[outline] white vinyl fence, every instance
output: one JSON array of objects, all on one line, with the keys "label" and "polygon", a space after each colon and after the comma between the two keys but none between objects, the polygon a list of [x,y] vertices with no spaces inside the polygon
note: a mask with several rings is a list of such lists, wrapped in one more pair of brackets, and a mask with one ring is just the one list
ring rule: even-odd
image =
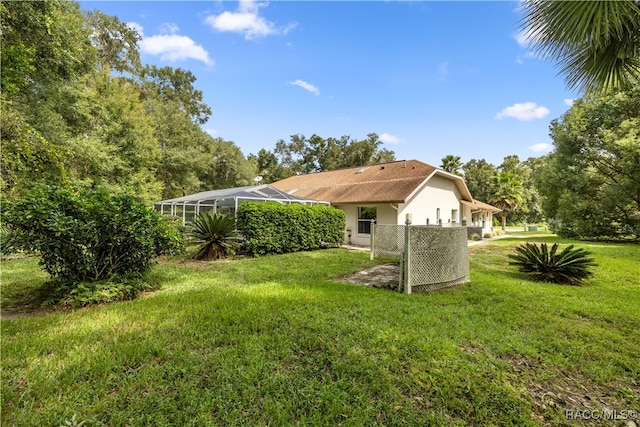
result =
[{"label": "white vinyl fence", "polygon": [[432,291],[459,284],[469,282],[469,266],[467,236],[466,227],[414,226],[410,225],[376,225],[372,227],[371,240],[371,258],[380,257],[399,257],[402,265],[399,291],[406,293]]}]

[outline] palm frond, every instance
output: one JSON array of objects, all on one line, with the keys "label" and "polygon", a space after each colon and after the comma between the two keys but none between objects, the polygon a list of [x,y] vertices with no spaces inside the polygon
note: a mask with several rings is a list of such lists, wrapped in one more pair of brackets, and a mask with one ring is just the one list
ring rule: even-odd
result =
[{"label": "palm frond", "polygon": [[523,3],[524,16],[520,24],[526,37],[532,42],[533,49],[539,57],[556,60],[569,88],[577,88],[587,91],[605,92],[615,89],[624,89],[637,82],[640,74],[640,2],[631,0],[603,1],[555,1],[531,0]]}]

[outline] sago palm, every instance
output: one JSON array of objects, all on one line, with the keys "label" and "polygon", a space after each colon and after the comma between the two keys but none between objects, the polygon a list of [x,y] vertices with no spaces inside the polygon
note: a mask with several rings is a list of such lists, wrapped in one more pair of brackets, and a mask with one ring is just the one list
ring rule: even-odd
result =
[{"label": "sago palm", "polygon": [[593,274],[590,268],[596,265],[589,252],[581,248],[576,248],[571,244],[558,253],[559,244],[555,244],[549,249],[546,243],[539,245],[527,242],[515,249],[517,253],[508,255],[511,260],[510,264],[517,266],[520,271],[526,273],[534,280],[557,283],[572,284],[578,284]]},{"label": "sago palm", "polygon": [[192,240],[200,245],[199,249],[191,256],[195,259],[202,260],[222,259],[233,253],[238,246],[238,235],[235,230],[236,228],[235,220],[233,217],[219,213],[207,212],[198,215],[188,226],[188,231]]},{"label": "sago palm", "polygon": [[537,53],[542,57],[556,60],[569,88],[579,88],[584,90],[607,91],[624,89],[637,82],[640,74],[640,2],[632,0],[596,1],[527,0],[522,3],[524,13],[521,28]]}]

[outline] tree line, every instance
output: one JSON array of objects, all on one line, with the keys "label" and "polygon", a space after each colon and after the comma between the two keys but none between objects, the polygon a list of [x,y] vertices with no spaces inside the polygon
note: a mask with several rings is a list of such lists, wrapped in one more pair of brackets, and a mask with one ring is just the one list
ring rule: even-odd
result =
[{"label": "tree line", "polygon": [[640,239],[640,83],[636,82],[631,88],[605,93],[591,92],[574,102],[573,106],[561,117],[550,122],[550,135],[555,149],[545,156],[520,161],[517,155],[506,156],[501,164],[497,167],[481,159],[473,159],[463,164],[458,156],[448,155],[443,158],[440,166],[449,172],[463,175],[470,191],[475,199],[491,203],[503,210],[503,220],[508,212],[509,221],[514,223],[548,221],[554,230],[562,236],[574,238]]},{"label": "tree line", "polygon": [[196,77],[189,70],[142,64],[138,47],[140,35],[117,18],[95,11],[83,13],[76,2],[61,0],[26,2],[3,2],[0,6],[2,25],[1,123],[2,129],[2,171],[0,186],[4,197],[17,198],[41,183],[62,185],[77,190],[103,187],[115,191],[128,191],[148,202],[214,189],[251,185],[260,173],[268,183],[295,174],[382,162],[395,159],[394,153],[381,147],[382,143],[376,134],[370,134],[361,141],[348,136],[324,138],[318,136],[292,135],[289,142],[280,139],[272,151],[263,149],[254,155],[245,156],[234,142],[210,136],[200,128],[213,113],[196,86]]},{"label": "tree line", "polygon": [[[273,148],[245,156],[233,141],[213,137],[201,129],[213,113],[196,86],[196,77],[186,69],[141,64],[139,49],[140,35],[122,22],[97,10],[83,13],[77,3],[64,0],[0,3],[2,36],[0,87],[1,164],[0,187],[3,197],[16,199],[43,183],[63,186],[76,191],[98,188],[135,194],[147,203],[206,190],[255,184],[257,175],[267,184],[293,175],[393,161],[396,153],[383,147],[378,135],[371,133],[364,138],[291,135],[289,141],[278,140]],[[611,237],[640,236],[640,106],[637,74],[626,73],[622,84],[606,91],[590,90],[566,114],[551,123],[550,132],[555,147],[551,155],[523,160],[509,155],[497,167],[480,158],[463,163],[454,154],[443,158],[443,169],[464,175],[471,194],[477,199],[495,204],[508,213],[510,222],[549,220],[564,235],[575,237],[607,236]],[[544,22],[543,16],[531,9],[531,20]],[[635,53],[628,62],[632,68],[639,55]],[[542,11],[548,15],[558,12],[553,9]]]}]

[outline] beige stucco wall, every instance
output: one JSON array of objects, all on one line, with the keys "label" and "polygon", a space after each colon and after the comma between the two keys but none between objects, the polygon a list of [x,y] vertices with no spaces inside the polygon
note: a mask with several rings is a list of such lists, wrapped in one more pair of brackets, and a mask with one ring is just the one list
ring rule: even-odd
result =
[{"label": "beige stucco wall", "polygon": [[452,220],[452,210],[457,211],[457,215],[456,222],[460,223],[464,215],[471,215],[464,211],[459,201],[461,197],[459,192],[453,181],[439,176],[433,176],[430,180],[405,203],[399,204],[399,209],[398,216],[400,223],[404,223],[407,213],[412,214],[412,223],[418,225],[423,225],[427,223],[427,218],[429,218],[429,224],[437,225],[437,209],[440,208],[440,216],[443,225],[449,225]]},{"label": "beige stucco wall", "polygon": [[350,205],[335,205],[335,207],[344,211],[346,216],[345,243],[348,243],[348,234],[346,229],[351,229],[351,244],[361,246],[370,246],[370,235],[357,233],[358,228],[357,224],[358,216],[358,207],[371,206],[377,208],[377,224],[397,224],[397,215],[396,210],[388,203],[385,204],[372,204]]}]

